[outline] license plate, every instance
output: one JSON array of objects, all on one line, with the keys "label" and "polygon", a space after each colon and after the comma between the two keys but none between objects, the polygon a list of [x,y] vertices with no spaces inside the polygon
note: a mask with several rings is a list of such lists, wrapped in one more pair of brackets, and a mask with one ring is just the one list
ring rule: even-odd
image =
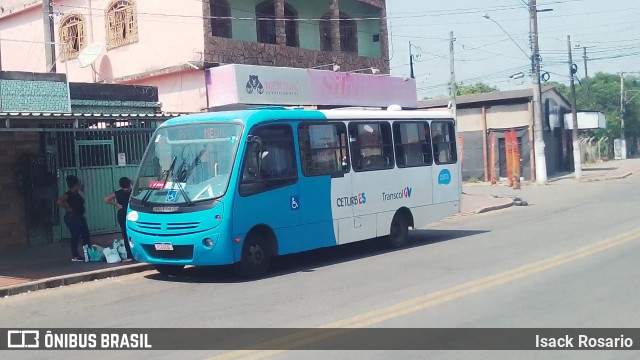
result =
[{"label": "license plate", "polygon": [[173,247],[171,243],[155,243],[155,249],[161,251],[170,251],[174,250]]}]

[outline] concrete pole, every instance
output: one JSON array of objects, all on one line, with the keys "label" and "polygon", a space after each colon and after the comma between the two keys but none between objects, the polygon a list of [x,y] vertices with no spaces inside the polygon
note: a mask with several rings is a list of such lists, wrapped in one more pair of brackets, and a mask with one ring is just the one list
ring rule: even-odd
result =
[{"label": "concrete pole", "polygon": [[455,77],[455,71],[454,48],[454,44],[455,40],[453,31],[450,31],[450,95],[452,103],[452,112],[455,120],[457,117],[457,105],[456,101],[457,87]]},{"label": "concrete pole", "polygon": [[50,72],[57,73],[56,65],[54,21],[53,17],[52,4],[51,0],[43,0],[43,14],[44,36],[45,48],[46,68]]},{"label": "concrete pole", "polygon": [[574,170],[575,179],[581,179],[581,155],[579,138],[578,131],[577,108],[576,102],[575,81],[574,82],[575,74],[573,66],[571,42],[570,35],[567,36],[570,81],[571,92],[572,96],[571,100],[572,114],[572,138],[573,148]]},{"label": "concrete pole", "polygon": [[535,162],[536,176],[536,183],[543,184],[547,182],[547,172],[545,152],[544,134],[542,120],[542,109],[540,77],[539,47],[538,40],[537,13],[537,7],[536,0],[530,0],[530,25],[531,37],[533,81],[533,102],[534,124],[534,143],[536,163]]},{"label": "concrete pole", "polygon": [[624,74],[622,71],[620,74],[620,105],[621,127],[621,152],[622,150],[621,159],[627,159],[626,149],[626,145],[625,126],[624,121],[625,107],[624,84]]}]

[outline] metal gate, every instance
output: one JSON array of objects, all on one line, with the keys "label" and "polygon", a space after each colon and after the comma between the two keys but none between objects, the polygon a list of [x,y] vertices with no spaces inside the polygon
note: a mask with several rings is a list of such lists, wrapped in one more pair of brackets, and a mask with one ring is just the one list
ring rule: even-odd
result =
[{"label": "metal gate", "polygon": [[[57,178],[58,196],[62,196],[67,190],[66,179],[67,175],[76,175],[84,185],[84,191],[82,195],[85,200],[86,216],[90,231],[94,235],[105,234],[119,232],[115,208],[103,202],[104,197],[119,189],[118,180],[124,176],[134,179],[147,144],[154,129],[150,128],[138,128],[133,126],[108,129],[66,129],[53,133],[52,139],[58,164]],[[69,238],[69,233],[63,221],[64,211],[60,211],[58,215],[59,223],[59,239]]]}]

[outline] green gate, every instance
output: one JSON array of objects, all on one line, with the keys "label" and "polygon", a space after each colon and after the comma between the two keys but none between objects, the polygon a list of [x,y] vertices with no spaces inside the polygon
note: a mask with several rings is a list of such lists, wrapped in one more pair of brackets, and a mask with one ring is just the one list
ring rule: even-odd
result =
[{"label": "green gate", "polygon": [[[84,185],[84,193],[80,194],[85,198],[86,218],[92,235],[115,233],[120,231],[116,217],[116,208],[103,202],[104,197],[119,189],[118,181],[122,177],[128,177],[134,179],[147,144],[154,129],[150,128],[139,129],[119,129],[94,131],[80,129],[58,133],[55,138],[58,162],[58,192],[61,197],[67,190],[66,179],[67,175],[76,175]],[[64,211],[59,211],[59,239],[69,238],[69,233],[63,221]]]}]

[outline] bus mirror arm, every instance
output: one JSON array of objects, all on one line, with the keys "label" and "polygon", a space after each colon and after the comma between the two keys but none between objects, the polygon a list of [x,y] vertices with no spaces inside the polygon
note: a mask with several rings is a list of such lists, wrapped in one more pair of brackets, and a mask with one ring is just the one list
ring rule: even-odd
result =
[{"label": "bus mirror arm", "polygon": [[260,152],[262,151],[262,144],[263,146],[262,140],[259,136],[253,135],[248,135],[247,138],[247,142],[250,143],[254,143],[258,145]]}]

